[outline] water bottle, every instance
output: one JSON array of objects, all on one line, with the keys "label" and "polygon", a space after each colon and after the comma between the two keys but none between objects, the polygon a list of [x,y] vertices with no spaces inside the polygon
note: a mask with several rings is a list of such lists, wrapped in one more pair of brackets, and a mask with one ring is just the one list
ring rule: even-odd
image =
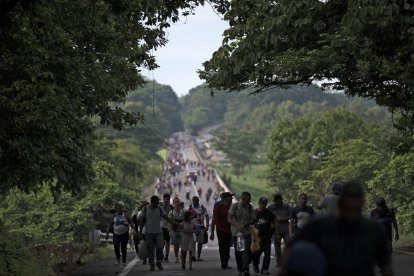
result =
[{"label": "water bottle", "polygon": [[243,235],[241,234],[243,233],[237,233],[236,238],[236,250],[239,251],[244,251],[245,249],[245,239]]}]

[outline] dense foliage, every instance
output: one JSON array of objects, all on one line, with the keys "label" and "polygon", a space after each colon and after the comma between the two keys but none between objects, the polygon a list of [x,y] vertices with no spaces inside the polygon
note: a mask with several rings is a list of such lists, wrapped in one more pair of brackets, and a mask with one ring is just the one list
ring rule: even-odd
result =
[{"label": "dense foliage", "polygon": [[207,87],[203,85],[200,85],[190,90],[188,94],[182,97],[181,101],[183,109],[183,119],[185,128],[195,132],[199,130],[203,127],[222,122],[224,114],[227,110],[228,101],[232,97],[226,93],[218,92],[211,94]]},{"label": "dense foliage", "polygon": [[129,92],[146,82],[139,71],[143,68],[153,69],[157,67],[152,51],[166,44],[167,40],[165,30],[183,14],[189,15],[197,4],[203,4],[205,0],[171,1],[148,1],[76,0],[72,1],[60,0],[12,0],[0,2],[0,128],[0,192],[6,192],[15,187],[26,192],[40,189],[46,182],[57,195],[63,188],[78,194],[86,186],[91,185],[93,180],[92,158],[90,154],[94,127],[89,120],[93,116],[98,115],[101,123],[121,129],[126,125],[133,125],[143,119],[140,113],[128,112],[110,102],[121,103]]},{"label": "dense foliage", "polygon": [[403,155],[392,155],[388,139],[393,136],[390,130],[377,125],[365,122],[356,114],[340,109],[335,109],[325,112],[316,118],[310,118],[305,115],[297,118],[283,120],[277,123],[271,133],[269,146],[267,154],[270,171],[270,181],[277,191],[283,193],[287,199],[294,202],[301,191],[309,194],[312,202],[316,203],[325,195],[329,193],[332,182],[344,182],[352,180],[362,184],[367,194],[367,209],[373,207],[375,198],[382,195],[397,210],[397,217],[403,231],[410,232],[414,229],[412,222],[414,218],[414,213],[410,210],[411,203],[414,199],[412,191],[412,172],[408,164],[412,158],[412,153],[407,153]]},{"label": "dense foliage", "polygon": [[[280,121],[272,131],[267,156],[270,162],[271,180],[277,188],[284,191],[292,200],[301,191],[316,195],[320,197],[329,192],[329,187],[332,181],[347,181],[351,179],[363,181],[370,175],[365,175],[368,169],[361,172],[361,178],[355,179],[358,175],[357,170],[359,158],[366,158],[374,167],[375,160],[369,150],[374,147],[374,152],[379,152],[379,147],[375,148],[370,141],[377,134],[376,127],[365,124],[356,114],[340,109],[324,112],[320,117],[313,119],[302,117]],[[350,168],[354,166],[354,171]]]},{"label": "dense foliage", "polygon": [[[367,194],[367,209],[371,208],[376,197],[382,195],[398,210],[397,215],[403,231],[407,232],[413,229],[412,221],[414,213],[410,211],[408,201],[413,200],[412,191],[411,172],[408,165],[412,157],[411,152],[400,156],[392,154],[393,146],[397,143],[390,113],[384,108],[369,100],[358,98],[348,98],[342,93],[325,93],[319,87],[312,86],[293,86],[288,89],[273,89],[258,95],[250,95],[251,89],[244,90],[236,94],[226,94],[219,101],[214,98],[208,99],[209,91],[205,89],[198,90],[187,96],[187,103],[194,99],[192,107],[187,105],[186,109],[203,109],[208,116],[221,109],[219,114],[222,119],[209,120],[207,115],[200,124],[192,126],[194,131],[208,125],[222,123],[222,127],[215,133],[214,147],[227,155],[228,165],[220,165],[222,173],[230,173],[241,179],[250,179],[252,172],[245,167],[251,165],[253,169],[263,166],[267,166],[269,183],[258,183],[263,186],[271,185],[274,192],[281,192],[289,202],[296,202],[297,195],[301,192],[309,193],[311,202],[315,204],[325,195],[329,193],[332,181],[343,182],[353,180],[362,183]],[[206,104],[209,100],[216,102],[218,106]],[[184,117],[192,114],[185,110]],[[404,195],[400,194],[399,186]]]},{"label": "dense foliage", "polygon": [[413,131],[414,103],[412,95],[414,88],[414,66],[412,53],[414,48],[414,5],[408,0],[385,1],[335,0],[324,1],[314,0],[279,0],[275,1],[265,0],[252,1],[248,0],[231,1],[231,5],[224,15],[230,26],[225,32],[222,46],[216,51],[211,59],[204,63],[204,69],[199,74],[213,88],[233,91],[247,87],[256,86],[260,91],[275,86],[285,87],[292,84],[309,84],[316,80],[333,80],[332,87],[343,91],[347,94],[370,98],[374,98],[378,104],[388,107],[391,111],[403,113],[405,130]]},{"label": "dense foliage", "polygon": [[127,111],[140,113],[144,118],[144,122],[135,126],[126,127],[121,131],[117,131],[110,127],[98,126],[98,130],[103,133],[110,139],[133,139],[138,145],[152,156],[155,156],[158,149],[162,146],[166,139],[170,137],[172,133],[183,130],[183,123],[181,117],[181,106],[177,96],[170,86],[159,84],[150,80],[146,85],[131,92],[126,98],[125,102],[120,106]]},{"label": "dense foliage", "polygon": [[[366,100],[359,98],[348,98],[342,93],[329,93],[325,92],[319,87],[315,85],[305,86],[296,85],[286,89],[274,88],[260,94],[261,95],[251,94],[254,90],[250,89],[245,89],[239,92],[230,93],[218,92],[211,94],[209,89],[205,86],[200,86],[192,89],[188,95],[184,96],[181,100],[183,108],[183,119],[186,128],[196,131],[205,126],[224,122],[226,127],[242,128],[250,132],[258,132],[260,137],[265,137],[273,121],[297,116],[305,114],[316,117],[319,113],[338,106],[345,106],[346,109],[357,113],[365,120],[385,125],[387,127],[392,126],[389,112],[372,101]],[[262,123],[257,124],[258,121]]]},{"label": "dense foliage", "polygon": [[[10,264],[6,266],[1,265],[0,275],[44,275],[54,265],[68,260],[66,251],[52,257],[50,249],[66,245],[70,242],[82,251],[76,253],[76,260],[83,263],[82,252],[88,251],[88,235],[91,230],[98,229],[105,232],[111,216],[110,211],[117,201],[121,200],[126,204],[126,209],[132,212],[136,210],[137,202],[141,199],[141,195],[136,188],[134,189],[119,184],[120,177],[124,174],[122,165],[118,167],[106,161],[96,160],[93,165],[96,176],[93,188],[85,189],[82,194],[75,196],[63,190],[57,200],[46,185],[36,193],[25,193],[15,188],[8,196],[1,195],[0,212],[0,233],[4,236],[2,250],[4,254],[0,256],[0,262]],[[13,237],[14,243],[8,242],[8,236]],[[23,272],[28,270],[32,273]]]},{"label": "dense foliage", "polygon": [[258,141],[258,137],[255,134],[239,130],[235,128],[231,128],[229,129],[225,129],[225,131],[219,131],[213,132],[215,137],[214,142],[214,146],[215,148],[224,152],[232,167],[236,176],[239,177],[245,167],[253,163],[255,158],[256,146]]}]

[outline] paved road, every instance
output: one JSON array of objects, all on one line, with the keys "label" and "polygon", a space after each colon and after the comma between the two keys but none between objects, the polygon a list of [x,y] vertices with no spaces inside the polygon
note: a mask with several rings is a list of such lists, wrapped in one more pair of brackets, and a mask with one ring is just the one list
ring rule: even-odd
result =
[{"label": "paved road", "polygon": [[[215,276],[225,276],[237,274],[234,256],[234,252],[231,252],[231,259],[229,265],[234,268],[231,270],[221,270],[218,252],[217,241],[210,242],[204,246],[202,254],[203,262],[193,262],[193,271],[182,271],[180,264],[172,263],[164,264],[164,271],[159,271],[149,272],[149,265],[143,265],[141,261],[136,259],[133,251],[129,252],[127,267],[123,268],[114,265],[114,258],[106,259],[77,271],[72,275],[81,276],[85,275],[92,276],[114,275],[127,276],[139,275],[142,276],[180,275]],[[396,276],[414,276],[414,255],[394,252],[394,268]],[[207,182],[206,178],[200,177],[196,187],[192,187],[191,196],[195,195],[197,187],[202,187],[204,193],[210,187],[215,191],[214,182]],[[197,156],[190,144],[183,151],[184,157],[190,160],[197,160]],[[209,206],[206,202],[203,194],[201,198],[201,203],[205,205],[208,210],[210,215],[212,214],[213,201],[212,199]],[[272,257],[270,271],[272,275],[277,275],[277,270],[273,256]],[[178,193],[178,187],[176,191],[187,206],[191,203],[185,201],[185,189]],[[170,259],[174,260],[173,256],[174,254],[172,248],[170,254]],[[271,252],[274,252],[273,247]]]}]

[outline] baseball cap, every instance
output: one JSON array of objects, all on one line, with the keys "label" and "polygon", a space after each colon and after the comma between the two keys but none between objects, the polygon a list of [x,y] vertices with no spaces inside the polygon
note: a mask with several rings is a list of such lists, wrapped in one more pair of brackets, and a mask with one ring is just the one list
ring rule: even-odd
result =
[{"label": "baseball cap", "polygon": [[259,203],[266,204],[268,203],[268,201],[266,197],[260,197],[259,202]]},{"label": "baseball cap", "polygon": [[223,199],[229,197],[233,197],[235,194],[229,192],[225,192],[221,194],[221,198]]}]

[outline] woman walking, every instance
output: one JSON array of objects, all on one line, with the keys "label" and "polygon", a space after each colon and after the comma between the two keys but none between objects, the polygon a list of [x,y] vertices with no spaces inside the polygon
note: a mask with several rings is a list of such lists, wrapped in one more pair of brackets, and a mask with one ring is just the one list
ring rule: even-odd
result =
[{"label": "woman walking", "polygon": [[[176,259],[175,263],[179,263],[179,251],[181,243],[183,233],[182,226],[180,226],[170,225],[170,235],[171,243],[174,247],[174,252]],[[184,219],[184,213],[183,209],[184,205],[182,202],[180,202],[179,198],[174,198],[173,203],[174,209],[170,211],[169,215],[170,219],[171,219],[178,223],[183,223]]]},{"label": "woman walking", "polygon": [[[120,258],[122,252],[122,262],[121,266],[125,266],[126,262],[127,251],[127,247],[129,238],[129,230],[131,223],[131,221],[127,213],[124,209],[124,203],[121,201],[116,204],[115,209],[116,207],[116,213],[112,217],[111,222],[109,226],[107,231],[106,238],[110,237],[109,236],[110,229],[113,229],[113,241],[114,249],[116,257],[116,265],[120,265]],[[119,251],[121,246],[121,252]]]},{"label": "woman walking", "polygon": [[188,251],[189,261],[189,270],[192,270],[192,250],[194,246],[194,225],[193,221],[194,213],[190,211],[186,211],[184,214],[183,230],[183,234],[181,242],[181,249],[182,269],[185,270],[186,268],[186,259],[187,253]]}]

